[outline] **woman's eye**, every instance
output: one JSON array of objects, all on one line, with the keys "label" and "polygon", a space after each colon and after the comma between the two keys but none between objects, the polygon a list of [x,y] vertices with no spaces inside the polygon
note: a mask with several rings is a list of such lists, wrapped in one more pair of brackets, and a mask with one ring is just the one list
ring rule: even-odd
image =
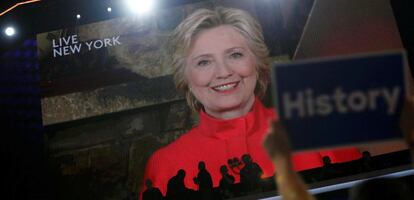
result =
[{"label": "woman's eye", "polygon": [[235,52],[231,54],[230,57],[233,58],[239,58],[243,57],[243,54],[239,52]]},{"label": "woman's eye", "polygon": [[197,65],[198,66],[205,66],[211,63],[210,62],[209,60],[202,60],[198,62]]}]

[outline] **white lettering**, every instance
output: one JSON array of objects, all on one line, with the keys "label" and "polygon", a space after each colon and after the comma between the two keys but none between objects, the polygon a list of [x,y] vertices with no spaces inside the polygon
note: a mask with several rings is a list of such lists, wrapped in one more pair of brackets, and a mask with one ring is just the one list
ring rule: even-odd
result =
[{"label": "white lettering", "polygon": [[69,46],[65,46],[64,48],[63,46],[63,55],[69,55],[70,54],[69,50]]},{"label": "white lettering", "polygon": [[306,101],[307,111],[309,116],[313,116],[314,114],[314,108],[313,95],[313,91],[310,89],[306,89],[308,90],[305,90],[306,97]]},{"label": "white lettering", "polygon": [[56,44],[56,40],[54,39],[52,39],[52,44],[53,48],[60,47],[61,45],[61,41],[59,37],[59,44]]},{"label": "white lettering", "polygon": [[[93,44],[95,49],[99,49],[103,47],[103,42],[101,40],[97,40],[93,42],[95,43]],[[100,43],[99,44],[99,45],[96,44]]]},{"label": "white lettering", "polygon": [[333,96],[337,110],[340,113],[346,113],[347,111],[347,109],[343,103],[344,97],[345,99],[345,95],[342,91],[340,87],[336,89],[334,93],[334,96]]},{"label": "white lettering", "polygon": [[91,50],[91,46],[93,42],[94,41],[89,41],[91,42],[85,42],[85,44],[87,45],[89,52]]},{"label": "white lettering", "polygon": [[71,45],[70,48],[72,54],[77,53],[79,53],[81,49],[81,44],[82,46],[81,42],[80,44]]},{"label": "white lettering", "polygon": [[283,94],[282,104],[283,102],[283,108],[286,118],[292,118],[292,117],[296,111],[298,118],[311,117],[317,115],[322,116],[326,116],[336,111],[339,114],[363,112],[370,111],[375,111],[379,102],[380,101],[385,103],[386,107],[385,112],[390,115],[394,114],[396,112],[398,100],[401,91],[400,87],[396,86],[391,89],[387,88],[376,88],[365,91],[357,90],[346,93],[339,87],[334,89],[331,94],[315,94],[312,89],[307,89],[291,94],[287,92]]},{"label": "white lettering", "polygon": [[351,110],[355,112],[359,112],[363,111],[366,107],[367,103],[367,99],[363,92],[359,91],[355,91],[357,92],[352,92],[347,99],[348,106],[349,106]]},{"label": "white lettering", "polygon": [[62,56],[62,48],[57,48],[59,49],[53,49],[53,55],[55,58],[58,54],[58,56]]},{"label": "white lettering", "polygon": [[325,116],[331,113],[333,110],[332,106],[330,102],[330,97],[327,95],[321,95],[316,98],[316,104],[317,108],[316,110],[317,114],[322,115],[320,116]]},{"label": "white lettering", "polygon": [[382,91],[386,102],[388,104],[388,108],[387,113],[390,114],[394,114],[396,110],[396,106],[398,99],[398,97],[400,93],[400,88],[398,87],[394,87],[392,91],[392,94],[389,94],[387,89],[385,89]]},{"label": "white lettering", "polygon": [[70,37],[66,38],[67,37],[63,37],[62,40],[64,45],[69,45],[70,43]]},{"label": "white lettering", "polygon": [[305,115],[305,108],[303,96],[302,92],[298,92],[296,101],[290,99],[290,95],[287,93],[284,94],[283,97],[284,111],[287,118],[290,118],[292,115],[293,110],[296,109],[298,112],[300,117],[304,117]]},{"label": "white lettering", "polygon": [[376,108],[377,97],[378,98],[379,98],[381,93],[379,90],[371,90],[368,92],[369,100],[369,105],[371,110],[375,110]]},{"label": "white lettering", "polygon": [[72,35],[71,38],[71,42],[72,40],[71,44],[77,44],[78,43],[77,36],[78,35]]},{"label": "white lettering", "polygon": [[110,42],[112,41],[108,38],[106,38],[105,37],[104,42],[105,47],[110,46],[112,46]]},{"label": "white lettering", "polygon": [[112,43],[114,46],[117,45],[121,45],[120,41],[119,43],[119,37],[121,36],[115,36],[117,37],[112,37]]}]

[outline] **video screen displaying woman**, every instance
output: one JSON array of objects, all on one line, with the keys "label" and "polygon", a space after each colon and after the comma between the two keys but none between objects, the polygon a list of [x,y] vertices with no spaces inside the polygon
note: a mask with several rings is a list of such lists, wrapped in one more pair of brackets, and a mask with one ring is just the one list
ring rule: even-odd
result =
[{"label": "video screen displaying woman", "polygon": [[[55,185],[59,199],[164,199],[223,199],[251,195],[245,198],[256,198],[276,195],[282,188],[275,188],[274,178],[282,174],[283,162],[272,162],[261,144],[270,131],[270,121],[283,125],[282,114],[272,107],[269,68],[274,62],[292,61],[323,56],[339,56],[345,51],[350,54],[385,47],[403,47],[390,3],[384,1],[373,6],[365,1],[340,2],[305,0],[196,0],[192,1],[170,0],[158,1],[150,11],[136,15],[122,11],[122,17],[114,6],[112,15],[99,16],[94,20],[82,18],[76,24],[60,24],[56,29],[37,34],[37,41],[29,41],[30,48],[37,48],[37,56],[30,58],[30,65],[20,67],[39,70],[40,76],[33,74],[26,77],[40,77],[40,99],[42,119],[35,122],[43,125],[47,156],[51,164],[52,177],[59,181]],[[304,176],[304,182],[316,187],[370,172],[390,168],[407,162],[406,146],[402,141],[398,143],[373,145],[295,153],[291,156],[293,168]],[[314,130],[300,131],[300,140],[315,144],[323,140],[316,138]],[[303,82],[302,77],[315,77],[306,73],[292,73],[293,81]],[[7,68],[15,70],[21,63],[17,57]],[[26,58],[26,53],[17,51],[7,52],[7,58],[17,54]],[[287,144],[282,140],[272,140],[277,144]],[[352,83],[355,77],[343,76]],[[393,156],[395,163],[386,161]],[[67,7],[56,3],[55,7]],[[334,131],[331,137],[338,136]],[[274,145],[282,149],[283,145]]]},{"label": "video screen displaying woman", "polygon": [[[270,62],[268,56],[268,48],[265,43],[260,24],[247,12],[239,9],[218,7],[213,10],[205,9],[196,10],[180,23],[171,35],[166,48],[166,63],[174,68],[174,79],[177,90],[183,94],[192,110],[199,114],[199,124],[170,144],[156,151],[147,162],[145,174],[145,179],[152,180],[153,186],[160,189],[163,194],[168,196],[172,180],[180,174],[182,183],[186,188],[202,191],[204,182],[197,179],[203,170],[210,174],[206,179],[210,176],[212,187],[218,187],[223,176],[221,170],[233,177],[235,183],[243,182],[247,185],[254,185],[254,180],[273,176],[275,171],[272,163],[262,146],[263,139],[269,128],[269,122],[278,118],[274,109],[265,107],[260,100],[266,92],[269,80]],[[305,170],[323,166],[323,157],[328,156],[332,162],[339,163],[357,159],[361,157],[360,152],[355,148],[296,153],[292,157],[295,171]],[[200,170],[200,162],[205,164]]]}]

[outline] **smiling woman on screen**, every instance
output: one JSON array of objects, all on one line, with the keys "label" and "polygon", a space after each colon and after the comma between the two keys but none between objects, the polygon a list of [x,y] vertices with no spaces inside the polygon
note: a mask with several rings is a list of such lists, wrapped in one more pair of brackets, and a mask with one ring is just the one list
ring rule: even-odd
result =
[{"label": "smiling woman on screen", "polygon": [[[268,51],[264,41],[260,24],[245,11],[229,8],[218,8],[214,10],[200,9],[191,14],[179,25],[171,35],[167,50],[169,62],[175,70],[174,79],[178,91],[183,94],[192,110],[199,113],[200,120],[199,124],[170,144],[156,151],[149,160],[146,167],[145,179],[150,179],[165,195],[168,180],[177,174],[177,170],[184,169],[186,173],[184,183],[186,187],[197,190],[197,185],[192,181],[198,172],[197,165],[200,161],[204,161],[207,169],[211,175],[214,187],[218,186],[221,177],[220,168],[223,164],[227,164],[229,159],[247,154],[251,156],[252,161],[258,164],[263,171],[262,178],[273,176],[276,170],[262,146],[262,142],[269,128],[269,121],[278,119],[274,109],[264,107],[260,99],[265,94],[269,79],[269,66]],[[296,153],[292,157],[294,170],[304,170],[323,166],[322,157],[329,156],[333,162],[344,162],[361,157],[359,151],[354,148],[319,152]],[[236,171],[230,169],[229,173],[234,176],[236,183],[240,181],[240,174]]]}]

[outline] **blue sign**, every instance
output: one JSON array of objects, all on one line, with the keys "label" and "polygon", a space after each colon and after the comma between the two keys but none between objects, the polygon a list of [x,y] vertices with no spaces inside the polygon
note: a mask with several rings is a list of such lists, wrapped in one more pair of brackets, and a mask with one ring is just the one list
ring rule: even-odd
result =
[{"label": "blue sign", "polygon": [[378,54],[369,54],[353,56],[319,59],[281,63],[275,63],[272,69],[273,98],[280,118],[287,129],[293,150],[302,150],[346,145],[371,141],[401,138],[401,133],[398,126],[400,113],[406,92],[405,70],[406,60],[404,52],[389,52]]}]

